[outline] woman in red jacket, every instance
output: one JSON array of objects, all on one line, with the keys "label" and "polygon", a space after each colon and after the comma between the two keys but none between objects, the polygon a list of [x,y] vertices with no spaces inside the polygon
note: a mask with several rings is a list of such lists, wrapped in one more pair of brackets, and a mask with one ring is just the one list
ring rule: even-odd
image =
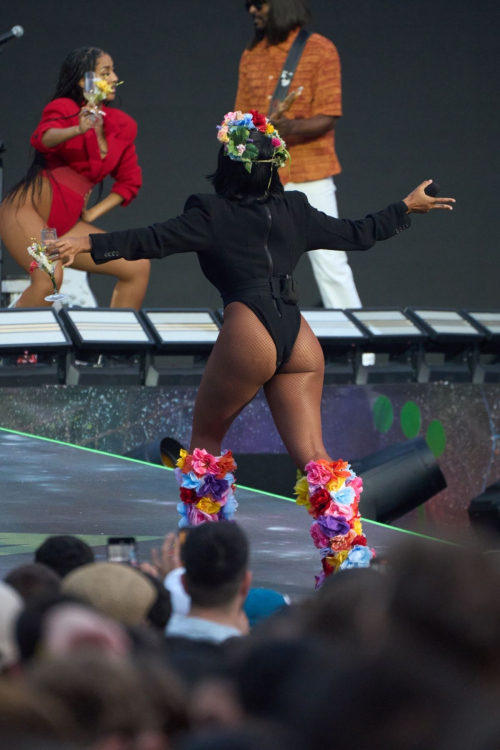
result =
[{"label": "woman in red jacket", "polygon": [[[24,270],[29,271],[31,260],[27,248],[32,238],[39,239],[43,227],[56,227],[59,238],[69,234],[82,237],[104,231],[93,225],[94,221],[120,204],[126,206],[135,198],[142,183],[134,142],[137,132],[136,122],[121,110],[108,106],[115,98],[115,85],[118,81],[111,56],[97,48],[84,47],[71,52],[62,66],[54,99],[44,108],[40,123],[31,138],[35,153],[27,175],[10,190],[0,207],[0,236],[10,254]],[[149,277],[150,263],[146,259],[131,263],[120,258],[104,266],[97,266],[89,255],[73,264],[76,269],[90,273],[105,273],[118,279],[111,301],[111,307],[132,307],[139,309],[145,294]],[[95,71],[97,77],[108,82],[113,90],[106,98],[100,117],[96,121],[83,96],[84,75],[89,71]],[[37,307],[49,304],[43,298],[52,291],[50,280],[44,271],[35,270],[32,275],[32,282],[17,301],[17,307]],[[115,179],[110,194],[91,208],[87,207],[92,189],[109,175]],[[63,272],[60,263],[56,266],[56,281],[61,286]]]}]

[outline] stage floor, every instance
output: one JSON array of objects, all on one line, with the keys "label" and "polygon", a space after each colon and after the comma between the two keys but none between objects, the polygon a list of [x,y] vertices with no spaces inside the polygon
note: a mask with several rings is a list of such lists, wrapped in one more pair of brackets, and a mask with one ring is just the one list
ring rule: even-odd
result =
[{"label": "stage floor", "polygon": [[[13,567],[32,561],[33,552],[47,535],[71,534],[83,537],[95,550],[97,559],[105,559],[106,536],[135,536],[138,540],[140,561],[148,560],[151,547],[159,545],[165,533],[176,528],[178,519],[177,506],[178,490],[172,470],[101,452],[0,429],[0,519],[0,574],[2,578]],[[310,519],[305,510],[288,499],[239,487],[237,496],[240,504],[237,519],[250,537],[252,552],[252,567],[255,585],[274,588],[293,597],[309,593],[320,568],[319,555],[309,536]],[[370,544],[381,555],[409,533],[390,527],[365,521],[365,530]]]}]

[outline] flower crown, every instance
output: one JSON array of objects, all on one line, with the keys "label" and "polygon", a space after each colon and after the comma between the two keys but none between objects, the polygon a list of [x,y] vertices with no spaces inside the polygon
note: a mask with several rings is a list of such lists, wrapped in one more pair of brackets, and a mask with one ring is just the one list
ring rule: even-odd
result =
[{"label": "flower crown", "polygon": [[[224,146],[225,152],[232,160],[242,162],[247,170],[251,172],[253,163],[263,163],[268,162],[280,168],[285,165],[290,156],[286,148],[286,144],[270,121],[256,110],[252,110],[248,113],[236,112],[230,112],[226,114],[221,125],[217,127],[218,131],[217,138]],[[270,138],[274,150],[272,158],[266,160],[258,159],[259,150],[251,137],[251,130],[257,130]]]}]

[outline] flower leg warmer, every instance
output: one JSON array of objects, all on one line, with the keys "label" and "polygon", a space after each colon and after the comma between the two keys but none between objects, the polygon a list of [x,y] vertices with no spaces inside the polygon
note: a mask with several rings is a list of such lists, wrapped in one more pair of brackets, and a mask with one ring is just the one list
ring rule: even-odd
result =
[{"label": "flower leg warmer", "polygon": [[367,547],[367,541],[362,531],[361,518],[358,507],[362,486],[362,479],[351,470],[349,464],[341,460],[334,462],[320,460],[309,462],[305,468],[305,473],[299,472],[295,490],[297,504],[305,506],[313,521],[310,531],[314,544],[320,551],[323,569],[322,573],[316,577],[316,588],[320,587],[328,576],[340,570],[352,568],[368,567],[376,552]]},{"label": "flower leg warmer", "polygon": [[175,475],[180,488],[180,497],[181,501],[178,506],[178,510],[181,516],[179,527],[192,526],[206,522],[229,521],[233,519],[238,504],[234,496],[234,491],[236,487],[234,472],[237,466],[230,451],[226,451],[220,457],[215,457],[204,450],[196,448],[191,455],[182,449],[175,471]]}]

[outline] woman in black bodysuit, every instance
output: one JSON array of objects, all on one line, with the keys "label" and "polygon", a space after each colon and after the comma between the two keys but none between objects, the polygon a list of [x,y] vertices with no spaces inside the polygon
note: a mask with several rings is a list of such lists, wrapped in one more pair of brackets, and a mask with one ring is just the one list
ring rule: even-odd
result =
[{"label": "woman in black bodysuit", "polygon": [[[292,274],[302,254],[320,247],[335,250],[364,250],[409,228],[411,213],[425,213],[433,209],[450,209],[454,199],[429,197],[423,191],[430,181],[423,183],[405,199],[359,221],[335,219],[312,208],[303,193],[283,191],[276,166],[283,163],[283,149],[277,148],[278,137],[265,122],[263,127],[249,129],[252,159],[229,158],[227,143],[221,147],[217,170],[212,177],[216,195],[191,195],[181,216],[149,227],[57,241],[51,255],[69,265],[77,254],[89,251],[97,264],[116,259],[161,258],[178,252],[196,252],[205,277],[220,291],[224,305],[224,323],[207,364],[195,404],[190,452],[180,460],[181,498],[184,504],[185,523],[231,518],[235,503],[224,506],[224,500],[232,497],[226,486],[219,487],[210,477],[223,480],[226,472],[233,482],[231,455],[226,454],[217,470],[222,441],[234,419],[263,387],[276,426],[291,457],[300,469],[305,470],[309,486],[297,484],[299,500],[321,526],[312,533],[324,559],[335,559],[334,569],[344,562],[353,546],[364,545],[357,506],[360,483],[342,462],[333,462],[323,444],[320,411],[324,369],[322,347],[297,307],[298,289]],[[331,517],[342,517],[348,525],[331,525]],[[254,121],[262,125],[262,118],[255,113]],[[352,489],[339,495],[343,485]]]}]

